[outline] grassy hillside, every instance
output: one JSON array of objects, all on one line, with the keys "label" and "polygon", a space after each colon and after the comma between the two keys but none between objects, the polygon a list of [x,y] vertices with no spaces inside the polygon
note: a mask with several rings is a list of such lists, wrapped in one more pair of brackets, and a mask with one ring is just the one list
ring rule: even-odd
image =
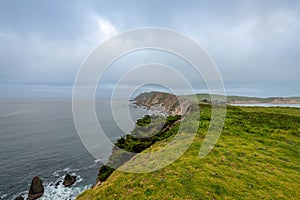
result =
[{"label": "grassy hillside", "polygon": [[[160,170],[154,172],[143,174],[126,173],[115,170],[110,177],[98,187],[86,191],[78,197],[79,200],[104,199],[300,199],[300,109],[292,108],[228,107],[224,130],[214,149],[203,159],[199,159],[199,150],[209,124],[210,114],[210,105],[201,105],[201,112],[200,127],[193,143],[181,158],[170,165]],[[168,141],[164,140],[156,143],[144,151],[154,151],[163,147]],[[197,123],[192,121],[189,123]]]},{"label": "grassy hillside", "polygon": [[[283,103],[281,104],[290,103],[296,103],[300,104],[300,97],[270,97],[266,98],[256,97],[235,96],[226,96],[226,102],[231,104],[232,103],[274,103]],[[221,101],[225,98],[221,95],[215,94],[212,95],[208,94],[197,94],[197,98],[201,101],[205,100],[209,100],[210,102],[211,97],[216,100],[219,101]],[[186,95],[185,97],[190,99],[190,95]]]}]

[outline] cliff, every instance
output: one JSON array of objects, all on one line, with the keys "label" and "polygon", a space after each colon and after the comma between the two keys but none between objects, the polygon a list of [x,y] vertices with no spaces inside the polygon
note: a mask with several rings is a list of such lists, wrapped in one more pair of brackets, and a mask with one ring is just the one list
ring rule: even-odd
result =
[{"label": "cliff", "polygon": [[[110,175],[106,181],[78,196],[77,200],[110,199],[231,199],[296,199],[300,196],[299,185],[299,176],[300,132],[299,128],[300,120],[300,109],[294,108],[276,108],[228,106],[225,124],[221,137],[213,150],[203,159],[199,159],[199,151],[210,122],[210,115],[211,109],[209,104],[201,104],[199,129],[195,138],[186,153],[173,163],[159,170],[148,173],[128,173],[116,170]],[[168,139],[157,142],[141,152],[154,152],[164,148],[168,143]],[[176,125],[165,133],[171,133],[176,130]],[[142,100],[147,105],[152,105],[151,101]],[[198,122],[193,120],[188,122],[192,125]],[[148,161],[141,159],[141,164]],[[141,123],[145,124],[148,120]]]},{"label": "cliff", "polygon": [[145,92],[147,93],[142,93],[137,96],[134,100],[134,104],[138,106],[145,107],[146,109],[163,112],[164,113],[168,115],[179,115],[183,116],[193,111],[194,110],[196,105],[191,102],[188,98],[184,98],[183,96],[175,96],[177,95],[161,92]]}]

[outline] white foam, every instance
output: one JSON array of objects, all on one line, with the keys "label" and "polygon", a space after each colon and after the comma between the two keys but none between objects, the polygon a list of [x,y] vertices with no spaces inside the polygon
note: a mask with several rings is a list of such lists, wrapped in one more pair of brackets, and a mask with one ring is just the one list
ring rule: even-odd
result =
[{"label": "white foam", "polygon": [[61,183],[60,185],[56,187],[52,184],[50,184],[45,187],[45,191],[43,195],[40,199],[43,200],[59,200],[74,199],[81,193],[85,190],[89,189],[91,186],[91,185],[80,187],[76,187],[78,186],[74,185],[70,187],[64,187]]},{"label": "white foam", "polygon": [[8,195],[7,194],[3,194],[3,196],[1,193],[0,199],[3,199],[7,197]]},{"label": "white foam", "polygon": [[[74,173],[70,174],[73,176],[77,176],[76,181],[73,185],[69,187],[65,187],[62,183],[64,179],[64,176],[60,176],[55,182],[45,183],[45,188],[43,196],[38,199],[43,200],[63,200],[70,199],[72,200],[76,198],[79,194],[88,189],[93,185],[80,186],[76,186],[83,180],[80,176],[81,175],[77,175]],[[27,199],[27,190],[19,194],[20,195],[26,199]],[[68,172],[71,170],[67,169],[63,169],[65,170],[58,170],[61,172]],[[57,182],[61,182],[58,186],[54,186]]]},{"label": "white foam", "polygon": [[57,176],[56,177],[61,175],[62,174],[59,174],[63,172],[65,175],[66,171],[68,173],[79,171],[81,169],[75,169],[77,168],[74,169],[66,168],[62,170],[57,170],[52,173],[53,176]]}]

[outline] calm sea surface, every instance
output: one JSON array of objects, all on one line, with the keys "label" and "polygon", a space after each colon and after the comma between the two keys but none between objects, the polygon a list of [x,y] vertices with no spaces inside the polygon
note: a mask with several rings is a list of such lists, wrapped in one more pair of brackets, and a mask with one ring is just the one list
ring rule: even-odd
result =
[{"label": "calm sea surface", "polygon": [[[13,199],[20,194],[26,197],[31,181],[34,176],[40,176],[45,187],[45,192],[42,199],[47,200],[58,200],[73,199],[80,193],[91,186],[95,182],[100,164],[87,151],[81,142],[75,128],[72,115],[72,105],[71,100],[42,100],[36,99],[32,100],[28,99],[0,99],[0,199]],[[111,114],[110,101],[102,99],[96,102],[98,118],[107,136],[113,141],[125,134],[115,124]],[[77,175],[78,180],[75,185],[69,188],[64,188],[62,185],[55,189],[54,185],[57,181],[62,180],[64,176],[67,172],[71,174]],[[134,120],[141,117],[145,114],[145,111],[131,107],[131,114]],[[127,103],[128,102],[124,102],[124,107]]]}]

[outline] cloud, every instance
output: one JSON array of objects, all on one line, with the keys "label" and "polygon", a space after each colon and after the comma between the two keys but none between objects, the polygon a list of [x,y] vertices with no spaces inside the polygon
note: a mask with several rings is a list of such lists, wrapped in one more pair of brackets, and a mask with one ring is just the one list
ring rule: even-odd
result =
[{"label": "cloud", "polygon": [[[204,45],[221,70],[223,77],[225,81],[274,81],[272,80],[284,81],[293,79],[295,81],[299,79],[297,74],[300,74],[299,60],[295,54],[300,54],[300,49],[298,43],[300,40],[300,14],[299,6],[294,7],[288,4],[278,6],[276,3],[273,7],[267,7],[263,4],[257,3],[254,10],[253,5],[246,8],[242,5],[240,5],[239,11],[233,10],[229,15],[224,15],[224,19],[215,21],[201,22],[198,25],[198,29],[192,28],[196,26],[186,26],[185,31],[190,33],[191,37],[194,38]],[[195,20],[197,24],[200,21]]]},{"label": "cloud", "polygon": [[21,84],[30,84],[69,85],[73,84],[77,71],[81,63],[96,46],[109,37],[116,34],[117,30],[110,22],[110,21],[98,15],[87,13],[85,17],[86,21],[84,23],[77,25],[79,30],[85,29],[84,33],[79,36],[72,34],[64,39],[53,37],[51,33],[47,32],[42,32],[33,30],[29,32],[21,32],[14,30],[0,31],[0,69],[2,73],[0,75],[0,83]]},{"label": "cloud", "polygon": [[107,20],[105,20],[105,19],[98,16],[96,17],[96,21],[97,23],[99,28],[99,32],[107,37],[111,37],[113,35],[117,33],[116,28]]},{"label": "cloud", "polygon": [[[91,1],[83,3],[79,1],[70,2],[54,1],[45,2],[27,1],[16,4],[9,1],[1,1],[0,6],[0,84],[5,85],[13,84],[44,85],[43,90],[48,86],[72,85],[80,65],[90,52],[106,39],[120,32],[139,27],[163,27],[177,30],[189,36],[204,46],[217,64],[230,91],[235,92],[237,88],[249,88],[253,90],[265,91],[267,87],[275,93],[283,93],[287,90],[281,86],[292,88],[288,90],[292,95],[296,95],[300,88],[299,80],[300,68],[299,64],[300,45],[300,2],[275,0],[271,2],[254,0],[250,1],[220,1],[216,2],[206,1],[191,1],[187,3],[180,1],[108,1]],[[107,83],[111,83],[115,78],[113,73],[104,79]],[[282,90],[280,92],[269,85],[275,85]],[[127,58],[124,62],[130,62]]]}]

